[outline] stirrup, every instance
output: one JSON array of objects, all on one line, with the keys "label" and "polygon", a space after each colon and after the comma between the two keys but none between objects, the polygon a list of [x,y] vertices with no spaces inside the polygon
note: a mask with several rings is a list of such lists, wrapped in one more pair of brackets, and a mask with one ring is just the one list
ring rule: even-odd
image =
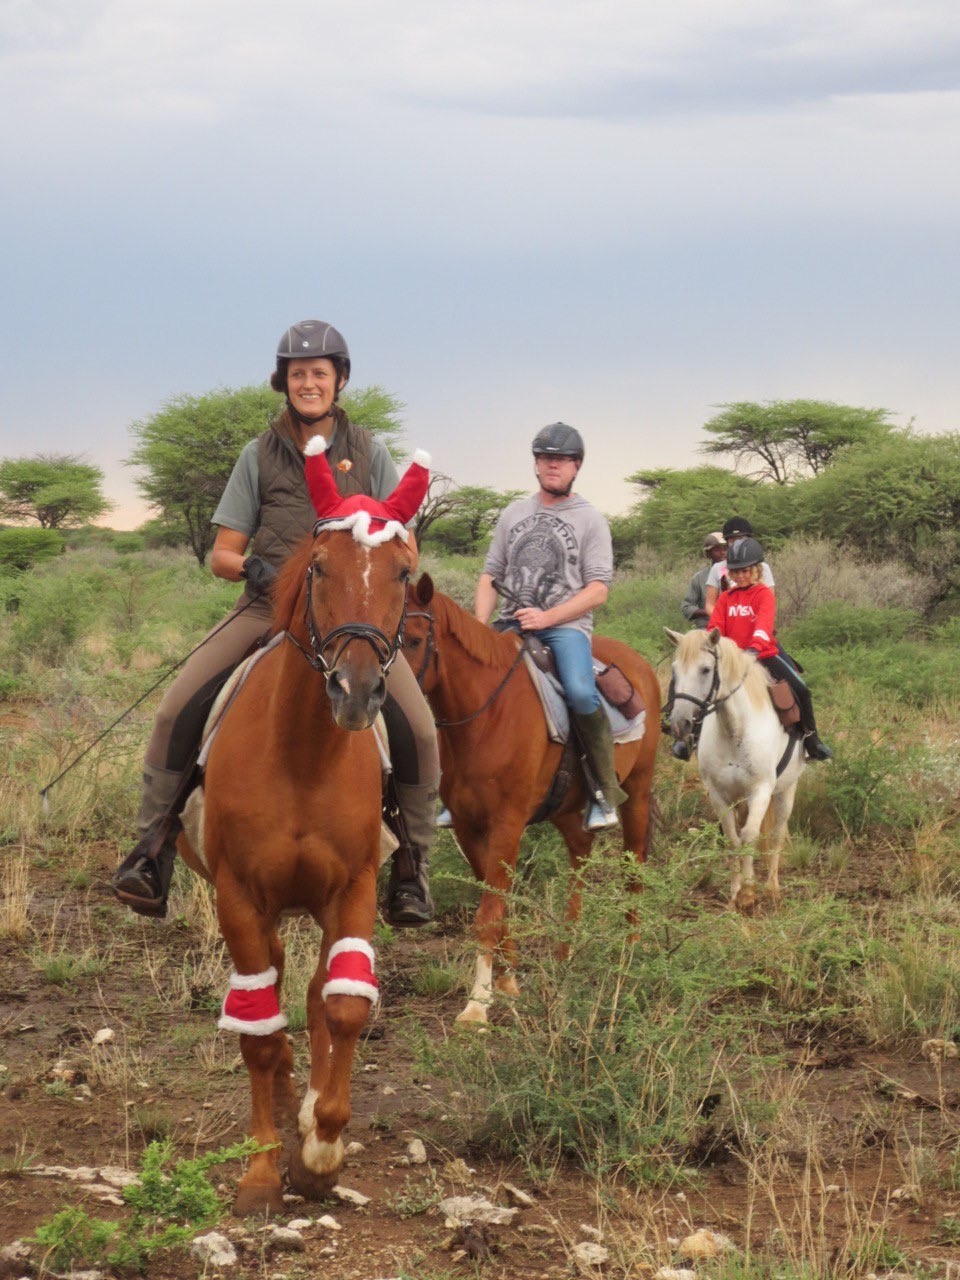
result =
[{"label": "stirrup", "polygon": [[436,822],[435,824],[438,829],[448,829],[453,827],[453,817],[450,811],[446,806],[442,806],[436,817]]},{"label": "stirrup", "polygon": [[607,802],[593,799],[589,801],[585,810],[583,821],[583,826],[586,831],[596,831],[605,830],[620,825],[617,810],[611,807]]}]

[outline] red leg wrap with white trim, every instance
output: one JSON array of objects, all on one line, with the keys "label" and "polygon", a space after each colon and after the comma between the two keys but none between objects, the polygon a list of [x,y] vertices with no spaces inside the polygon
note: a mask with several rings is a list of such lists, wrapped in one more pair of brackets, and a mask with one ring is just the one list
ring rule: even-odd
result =
[{"label": "red leg wrap with white trim", "polygon": [[330,948],[327,981],[322,990],[323,999],[335,994],[357,995],[366,998],[374,1005],[378,999],[378,986],[374,971],[374,952],[369,943],[360,938],[341,938]]},{"label": "red leg wrap with white trim", "polygon": [[276,968],[272,967],[262,973],[254,975],[231,974],[230,985],[218,1023],[218,1028],[254,1035],[267,1035],[285,1026],[287,1021],[280,1011],[276,985],[278,976]]}]

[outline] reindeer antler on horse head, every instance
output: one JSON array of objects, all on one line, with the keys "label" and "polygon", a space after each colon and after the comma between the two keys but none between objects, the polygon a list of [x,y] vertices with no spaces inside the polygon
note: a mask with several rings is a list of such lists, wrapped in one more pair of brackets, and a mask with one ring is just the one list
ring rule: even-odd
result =
[{"label": "reindeer antler on horse head", "polygon": [[409,467],[392,494],[383,501],[361,494],[344,498],[340,494],[326,454],[327,442],[322,435],[311,437],[305,448],[305,472],[308,491],[320,521],[344,522],[331,527],[352,527],[359,540],[377,543],[398,535],[406,539],[405,525],[415,515],[426,495],[430,479],[429,471],[430,455],[421,449],[416,451]]}]

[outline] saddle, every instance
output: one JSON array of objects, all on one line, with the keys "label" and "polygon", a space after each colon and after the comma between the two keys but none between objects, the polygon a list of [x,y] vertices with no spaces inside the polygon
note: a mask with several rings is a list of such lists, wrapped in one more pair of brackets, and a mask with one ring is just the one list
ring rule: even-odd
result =
[{"label": "saddle", "polygon": [[781,679],[770,683],[770,695],[772,703],[784,728],[790,730],[800,723],[801,717],[801,711],[794,692],[788,681]]},{"label": "saddle", "polygon": [[[594,657],[593,662],[596,684],[615,742],[629,742],[644,737],[646,708],[641,696],[620,668],[613,664],[604,665]],[[566,743],[569,737],[569,713],[551,650],[536,636],[526,634],[522,637],[524,661],[542,703],[551,742]]]}]

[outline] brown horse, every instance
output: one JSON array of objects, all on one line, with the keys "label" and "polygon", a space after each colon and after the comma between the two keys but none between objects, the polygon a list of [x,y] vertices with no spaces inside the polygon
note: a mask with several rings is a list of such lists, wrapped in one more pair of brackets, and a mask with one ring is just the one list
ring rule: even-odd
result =
[{"label": "brown horse", "polygon": [[371,725],[385,696],[385,673],[396,654],[402,632],[406,587],[415,559],[415,550],[398,535],[377,543],[320,523],[314,537],[289,559],[277,584],[273,645],[255,663],[223,715],[206,762],[202,852],[180,837],[180,851],[191,866],[214,884],[219,925],[235,966],[219,1026],[238,1031],[252,1094],[251,1134],[264,1149],[253,1156],[233,1206],[238,1214],[283,1210],[277,1148],[277,1110],[295,1111],[292,1055],[278,1001],[283,971],[283,947],[277,933],[278,917],[288,909],[307,910],[323,930],[318,965],[307,992],[307,1016],[311,1058],[309,1087],[299,1112],[300,1148],[291,1155],[290,1180],[297,1192],[314,1197],[327,1191],[343,1161],[341,1133],[350,1116],[350,1074],[356,1043],[377,994],[370,943],[374,926],[381,817],[381,765]]},{"label": "brown horse", "polygon": [[[480,947],[473,990],[458,1022],[484,1023],[494,987],[508,994],[518,993],[514,976],[517,949],[506,927],[504,896],[515,870],[522,833],[548,791],[560,763],[563,747],[550,741],[537,692],[520,659],[521,642],[516,632],[500,633],[482,624],[448,597],[437,592],[426,574],[409,590],[405,650],[437,719],[440,741],[443,800],[452,813],[457,842],[484,888],[474,924]],[[624,847],[642,864],[649,850],[652,833],[652,778],[659,734],[659,685],[653,669],[639,654],[617,640],[594,636],[594,656],[619,667],[643,698],[647,715],[643,738],[615,747],[617,773],[628,798],[620,808]],[[581,886],[576,872],[590,851],[594,834],[584,830],[581,817],[587,794],[577,778],[550,819],[567,843],[573,875],[566,918],[576,920],[581,909]]]}]

